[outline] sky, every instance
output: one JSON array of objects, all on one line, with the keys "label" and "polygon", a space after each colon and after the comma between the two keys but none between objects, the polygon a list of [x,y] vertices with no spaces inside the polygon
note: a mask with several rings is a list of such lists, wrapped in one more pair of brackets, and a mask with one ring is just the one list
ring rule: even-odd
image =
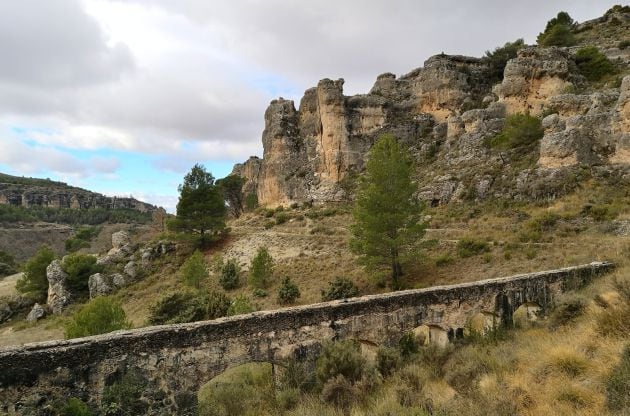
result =
[{"label": "sky", "polygon": [[390,72],[401,75],[421,66],[429,56],[440,53],[480,56],[487,50],[522,37],[531,45],[550,18],[563,9],[579,22],[598,17],[616,2],[593,0],[534,0],[515,2],[500,0],[322,0],[306,2],[294,0],[0,0],[0,172],[60,180],[104,194],[134,197],[174,211],[178,196],[177,187],[195,162],[203,164],[217,179],[230,173],[234,163],[242,162],[252,155],[262,156],[261,134],[264,127],[264,111],[271,100],[280,96],[295,100],[297,106],[304,91],[323,78],[345,78],[344,94],[367,93],[379,73]]}]

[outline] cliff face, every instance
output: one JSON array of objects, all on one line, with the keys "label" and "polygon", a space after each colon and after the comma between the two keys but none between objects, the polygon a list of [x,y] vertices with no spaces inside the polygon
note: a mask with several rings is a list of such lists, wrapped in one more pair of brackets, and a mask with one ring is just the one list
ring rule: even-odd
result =
[{"label": "cliff face", "polygon": [[9,175],[0,174],[0,205],[20,206],[26,208],[37,206],[38,207],[81,209],[95,208],[112,209],[131,209],[143,212],[150,212],[156,210],[155,206],[130,198],[109,197],[83,189],[69,186],[64,183],[38,179],[13,177]]},{"label": "cliff face", "polygon": [[[620,86],[608,85],[595,91],[579,72],[575,62],[577,48],[550,48],[524,47],[505,67],[503,80],[494,86],[489,83],[489,69],[487,60],[460,56],[438,55],[428,58],[423,67],[398,77],[390,73],[380,75],[367,95],[343,96],[343,80],[324,80],[305,92],[296,111],[293,101],[281,99],[272,101],[265,114],[265,129],[262,136],[264,151],[263,159],[254,158],[236,166],[233,172],[247,178],[245,193],[256,192],[260,204],[270,206],[309,201],[320,202],[337,201],[350,197],[346,183],[362,170],[370,148],[381,134],[393,134],[407,146],[417,163],[418,196],[433,205],[468,198],[484,198],[490,196],[517,198],[549,198],[573,188],[578,167],[587,166],[596,175],[625,170],[630,160],[630,77],[625,77]],[[527,113],[543,118],[545,134],[530,166],[522,167],[515,162],[521,155],[497,154],[484,145],[484,140],[500,132],[507,116],[516,113]],[[596,45],[627,74],[630,61],[630,50],[611,47],[607,41],[599,45],[586,35],[597,32],[614,17],[622,20],[621,28],[628,27],[630,16],[621,14],[583,23],[581,37]]]}]

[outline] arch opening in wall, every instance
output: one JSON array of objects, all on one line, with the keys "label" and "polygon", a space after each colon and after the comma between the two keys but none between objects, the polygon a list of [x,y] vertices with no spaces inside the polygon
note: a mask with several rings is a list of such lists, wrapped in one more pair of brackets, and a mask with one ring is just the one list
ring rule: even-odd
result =
[{"label": "arch opening in wall", "polygon": [[264,409],[260,407],[269,402],[268,397],[274,394],[274,386],[284,368],[268,362],[252,362],[231,367],[202,385],[197,394],[197,404],[198,414],[245,414],[264,413],[265,410],[271,411],[274,409]]},{"label": "arch opening in wall", "polygon": [[468,320],[465,330],[467,334],[475,334],[486,335],[499,327],[501,323],[501,319],[500,316],[493,312],[486,311],[482,311],[475,314],[471,316]]},{"label": "arch opening in wall", "polygon": [[514,312],[512,316],[514,326],[524,328],[530,327],[542,318],[543,312],[543,308],[538,304],[534,302],[525,302],[518,307]]}]

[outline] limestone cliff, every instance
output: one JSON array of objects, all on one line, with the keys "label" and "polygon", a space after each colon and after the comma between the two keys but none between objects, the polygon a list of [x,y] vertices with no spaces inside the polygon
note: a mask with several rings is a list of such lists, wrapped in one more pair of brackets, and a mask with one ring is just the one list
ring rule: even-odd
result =
[{"label": "limestone cliff", "polygon": [[80,188],[69,186],[65,183],[42,179],[17,177],[0,173],[0,205],[20,206],[26,208],[37,206],[38,207],[82,209],[94,208],[113,209],[131,209],[143,212],[150,212],[156,210],[155,206],[137,200],[133,198],[109,197]]},{"label": "limestone cliff", "polygon": [[[620,74],[629,74],[630,48],[620,49],[611,44],[610,38],[597,35],[614,30],[626,37],[630,26],[630,15],[621,11],[578,25],[580,45],[568,48],[525,46],[505,67],[503,79],[492,86],[488,59],[440,54],[426,60],[423,66],[399,77],[389,73],[381,74],[368,94],[349,96],[343,95],[343,80],[321,80],[316,87],[306,90],[297,110],[293,101],[282,99],[272,101],[265,113],[265,127],[262,137],[264,151],[263,158],[251,158],[243,164],[236,165],[233,172],[247,178],[245,193],[256,193],[261,204],[271,206],[310,201],[317,202],[337,201],[350,197],[347,184],[361,170],[375,140],[383,134],[392,134],[405,144],[417,162],[418,196],[431,204],[440,204],[469,198],[480,199],[490,196],[514,198],[552,198],[575,187],[585,166],[593,176],[625,171],[630,163],[630,77],[626,76],[622,83],[593,86],[579,73],[574,56],[581,45],[596,45],[617,65]],[[484,141],[500,132],[507,116],[516,113],[528,113],[543,119],[545,135],[531,155],[533,163],[523,165],[520,161],[524,155],[492,152]]]}]

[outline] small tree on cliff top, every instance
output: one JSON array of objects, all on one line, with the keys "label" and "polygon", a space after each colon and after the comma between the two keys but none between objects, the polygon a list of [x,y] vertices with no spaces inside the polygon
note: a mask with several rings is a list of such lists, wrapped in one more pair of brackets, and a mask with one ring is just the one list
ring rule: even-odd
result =
[{"label": "small tree on cliff top", "polygon": [[424,224],[419,222],[423,207],[413,197],[415,187],[411,179],[412,165],[409,159],[394,137],[387,135],[381,137],[371,150],[365,174],[361,179],[353,213],[354,221],[351,227],[353,235],[350,246],[353,251],[361,256],[360,260],[369,267],[390,268],[393,288],[399,288],[402,274],[401,260],[407,255],[415,251],[424,233]]},{"label": "small tree on cliff top", "polygon": [[214,182],[214,177],[202,165],[196,164],[184,178],[184,183],[179,186],[180,197],[176,208],[177,216],[169,225],[176,230],[199,233],[201,237],[201,246],[205,244],[206,235],[210,234],[214,239],[225,231],[225,221],[226,209],[222,192]]}]

